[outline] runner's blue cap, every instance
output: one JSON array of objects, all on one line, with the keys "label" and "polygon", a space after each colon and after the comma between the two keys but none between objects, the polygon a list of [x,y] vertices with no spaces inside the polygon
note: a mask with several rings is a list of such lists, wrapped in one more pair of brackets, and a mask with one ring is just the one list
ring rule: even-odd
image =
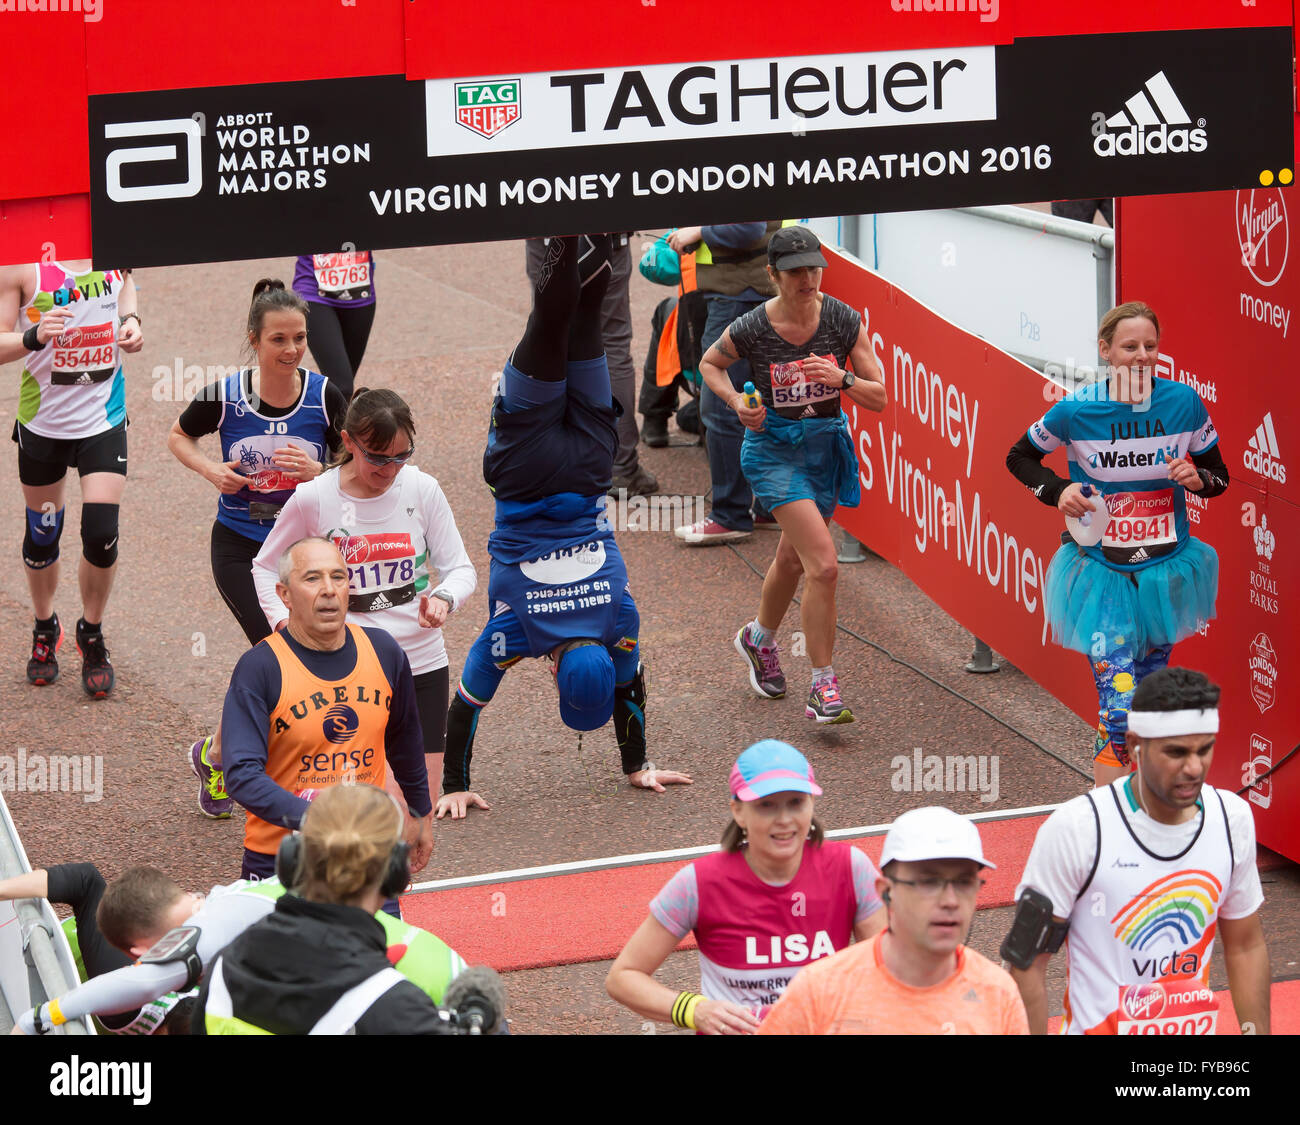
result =
[{"label": "runner's blue cap", "polygon": [[590,731],[602,727],[611,719],[614,706],[615,672],[613,662],[605,646],[595,641],[584,641],[566,649],[560,656],[556,673],[560,712],[563,722],[573,730]]}]

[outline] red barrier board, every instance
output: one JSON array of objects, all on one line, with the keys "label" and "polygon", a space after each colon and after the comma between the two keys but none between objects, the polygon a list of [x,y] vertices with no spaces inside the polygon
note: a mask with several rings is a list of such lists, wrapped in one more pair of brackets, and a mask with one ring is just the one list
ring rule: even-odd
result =
[{"label": "red barrier board", "polygon": [[[876,415],[845,402],[858,456],[863,496],[859,508],[837,510],[836,522],[878,554],[896,564],[943,609],[1090,722],[1096,719],[1097,702],[1085,656],[1053,645],[1043,613],[1042,580],[1065,525],[1057,513],[1036,500],[1005,468],[1006,452],[1061,395],[1055,385],[1029,367],[947,321],[883,278],[839,255],[829,253],[823,288],[862,312],[890,399],[884,412]],[[1063,453],[1049,459],[1059,474],[1067,475]]]},{"label": "red barrier board", "polygon": [[[1233,483],[1228,493],[1204,506],[1196,533],[1214,545],[1220,556],[1219,618],[1204,638],[1194,638],[1178,649],[1179,662],[1201,668],[1224,687],[1224,726],[1211,777],[1223,787],[1241,788],[1251,771],[1262,773],[1300,742],[1300,662],[1297,658],[1300,615],[1300,392],[1293,377],[1300,354],[1300,321],[1292,337],[1292,314],[1300,308],[1300,241],[1290,236],[1300,217],[1300,193],[1294,188],[1260,187],[1252,190],[1124,199],[1120,219],[1124,251],[1119,276],[1122,297],[1148,301],[1162,319],[1162,365],[1171,376],[1198,387],[1214,420]],[[1261,842],[1295,860],[1300,853],[1300,758],[1297,754],[1251,794]]]},{"label": "red barrier board", "polygon": [[[1064,526],[1058,514],[1033,498],[1004,467],[1007,450],[1063,393],[1040,374],[953,325],[871,271],[831,254],[823,288],[862,311],[889,394],[889,405],[879,416],[846,404],[858,454],[863,497],[859,508],[837,510],[836,521],[871,549],[896,564],[941,607],[1087,721],[1095,722],[1098,703],[1085,657],[1053,644],[1042,611],[1043,578]],[[1294,582],[1300,550],[1300,510],[1285,459],[1300,461],[1300,433],[1294,436],[1300,395],[1286,377],[1283,331],[1294,300],[1279,293],[1285,311],[1240,329],[1228,319],[1246,307],[1241,293],[1266,293],[1243,266],[1233,224],[1234,192],[1124,202],[1125,294],[1149,300],[1162,318],[1162,375],[1197,386],[1219,431],[1222,451],[1234,480],[1228,494],[1208,502],[1189,495],[1191,532],[1216,548],[1221,563],[1217,619],[1175,648],[1173,663],[1200,669],[1223,687],[1223,722],[1211,779],[1222,788],[1240,789],[1250,768],[1260,773],[1300,741],[1295,637],[1300,633],[1300,595]],[[1253,796],[1260,843],[1293,858],[1300,856],[1300,755]],[[1274,226],[1269,268],[1278,266],[1282,243]],[[1048,459],[1060,476],[1068,473],[1060,451]],[[1270,452],[1267,463],[1256,457],[1256,445]]]}]

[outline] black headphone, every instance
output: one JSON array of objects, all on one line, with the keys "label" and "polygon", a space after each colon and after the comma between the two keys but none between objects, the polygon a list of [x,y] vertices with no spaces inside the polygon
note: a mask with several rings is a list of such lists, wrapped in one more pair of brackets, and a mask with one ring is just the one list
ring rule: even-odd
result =
[{"label": "black headphone", "polygon": [[881,897],[884,905],[891,905],[890,889],[886,888],[882,892]]},{"label": "black headphone", "polygon": [[[287,889],[294,889],[299,885],[304,875],[303,866],[303,838],[300,832],[295,831],[285,836],[282,840],[276,855],[275,874]],[[393,898],[405,890],[411,881],[408,844],[400,839],[394,843],[388,857],[379,890],[387,898]]]}]

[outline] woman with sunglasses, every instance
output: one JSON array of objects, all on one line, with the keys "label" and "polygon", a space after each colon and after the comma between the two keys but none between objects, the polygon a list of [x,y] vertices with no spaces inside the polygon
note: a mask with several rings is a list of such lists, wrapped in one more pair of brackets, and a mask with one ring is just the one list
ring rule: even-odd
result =
[{"label": "woman with sunglasses", "polygon": [[424,740],[431,798],[436,802],[442,777],[448,705],[448,660],[441,627],[451,612],[463,605],[477,586],[477,573],[466,552],[446,497],[435,478],[408,463],[414,452],[415,427],[408,404],[394,391],[359,389],[349,405],[341,433],[344,451],[334,468],[294,492],[253,563],[253,578],[266,617],[275,629],[287,621],[287,611],[275,591],[280,555],[301,538],[321,535],[337,544],[349,569],[349,622],[388,629],[405,651],[411,664]]},{"label": "woman with sunglasses", "polygon": [[[252,580],[251,564],[286,501],[300,484],[322,474],[330,457],[341,449],[340,424],[348,405],[342,393],[320,374],[299,367],[307,347],[306,303],[279,281],[265,278],[256,282],[248,315],[247,341],[256,363],[206,387],[188,404],[168,436],[168,448],[183,465],[207,479],[220,493],[211,538],[211,565],[217,588],[252,645],[271,633]],[[194,743],[187,751],[191,768],[199,780],[199,811],[213,819],[229,818],[234,803],[225,790],[221,761],[220,724],[213,734]],[[219,436],[221,459],[212,460],[199,449],[198,439],[213,432]]]}]

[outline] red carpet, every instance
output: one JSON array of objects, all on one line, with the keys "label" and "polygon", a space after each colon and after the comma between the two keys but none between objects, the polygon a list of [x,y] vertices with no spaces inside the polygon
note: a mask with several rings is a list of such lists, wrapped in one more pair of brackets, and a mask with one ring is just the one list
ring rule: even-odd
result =
[{"label": "red carpet", "polygon": [[[471,963],[483,963],[504,971],[613,959],[648,914],[648,904],[671,875],[689,861],[676,861],[405,895],[400,902],[404,917],[414,924],[433,931]],[[985,874],[988,880],[978,900],[980,909],[1010,905],[1035,835],[1046,815],[980,822],[979,826],[985,854],[998,868]],[[884,833],[851,841],[878,863]],[[1261,851],[1261,868],[1286,862],[1272,853]],[[688,935],[679,948],[695,948],[693,936]]]}]

